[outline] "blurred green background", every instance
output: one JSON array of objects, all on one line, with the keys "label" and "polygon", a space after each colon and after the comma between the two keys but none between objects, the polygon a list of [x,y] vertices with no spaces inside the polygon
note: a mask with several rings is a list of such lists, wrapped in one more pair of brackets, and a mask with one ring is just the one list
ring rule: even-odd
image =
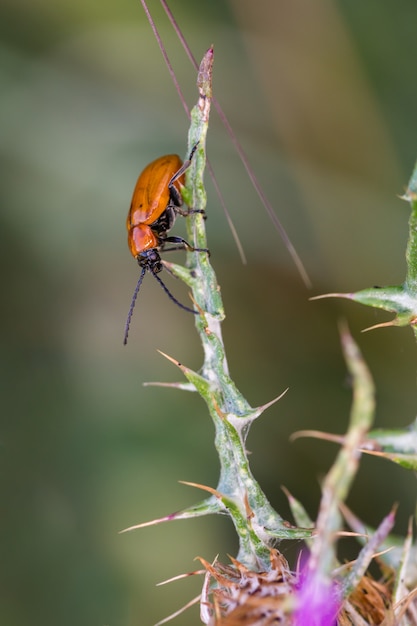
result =
[{"label": "blurred green background", "polygon": [[[208,518],[117,534],[124,527],[164,515],[198,501],[200,493],[178,484],[181,479],[216,486],[218,465],[213,448],[213,427],[197,395],[141,386],[146,380],[178,381],[178,372],[155,351],[159,348],[194,369],[202,363],[191,317],[170,303],[154,281],[145,280],[137,303],[128,347],[122,345],[124,323],[139,270],[126,247],[125,220],[137,175],[150,160],[167,152],[185,154],[188,123],[138,0],[101,1],[3,0],[0,19],[1,194],[0,265],[3,299],[1,310],[1,562],[0,623],[9,626],[140,626],[155,623],[199,593],[201,578],[195,577],[157,589],[156,582],[196,568],[195,555],[211,559],[237,553],[234,532],[227,518]],[[340,432],[346,429],[351,397],[337,332],[338,319],[345,316],[373,372],[378,390],[377,427],[403,427],[415,418],[416,353],[410,329],[387,329],[361,335],[360,330],[389,317],[344,301],[308,302],[309,296],[330,291],[352,291],[376,284],[398,284],[404,279],[408,208],[400,199],[417,155],[415,64],[417,7],[414,1],[353,3],[344,1],[272,0],[174,0],[169,4],[198,60],[211,43],[216,48],[214,88],[259,178],[313,279],[311,293],[304,287],[287,252],[268,219],[221,124],[213,113],[208,152],[249,261],[243,267],[210,181],[207,229],[210,248],[226,305],[225,339],[233,378],[253,406],[269,401],[289,386],[291,391],[255,425],[248,441],[253,470],[274,505],[286,517],[290,516],[280,485],[284,485],[316,515],[319,481],[334,457],[337,447],[310,439],[289,443],[289,434],[304,427]],[[403,532],[415,505],[415,477],[378,459],[364,459],[348,504],[369,523],[377,524],[395,500],[400,502],[396,531]],[[157,0],[149,0],[151,8],[190,107],[196,99],[195,76]],[[177,297],[186,303],[186,288],[164,276]],[[196,608],[174,623],[198,624]]]}]

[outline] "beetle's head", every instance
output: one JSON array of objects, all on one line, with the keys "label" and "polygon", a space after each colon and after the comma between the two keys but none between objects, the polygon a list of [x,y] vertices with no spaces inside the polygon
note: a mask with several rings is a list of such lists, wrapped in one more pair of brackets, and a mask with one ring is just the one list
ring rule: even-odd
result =
[{"label": "beetle's head", "polygon": [[162,271],[162,264],[160,256],[156,249],[150,249],[145,251],[144,251],[139,255],[137,257],[138,262],[141,267],[145,268],[153,273],[158,273]]}]

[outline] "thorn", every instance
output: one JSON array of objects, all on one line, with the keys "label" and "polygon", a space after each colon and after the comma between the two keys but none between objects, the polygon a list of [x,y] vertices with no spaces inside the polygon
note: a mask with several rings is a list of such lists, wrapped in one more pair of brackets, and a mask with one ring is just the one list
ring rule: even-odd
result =
[{"label": "thorn", "polygon": [[311,301],[328,298],[337,298],[335,297],[347,298],[347,299],[351,298],[351,294],[349,293],[330,293],[326,294],[323,294],[315,296],[309,298],[309,301]]},{"label": "thorn", "polygon": [[162,351],[160,350],[156,350],[169,361],[173,363],[175,365],[184,373],[191,370],[185,366],[183,365],[177,360],[172,357],[171,357]]},{"label": "thorn", "polygon": [[269,408],[277,402],[288,392],[289,388],[288,386],[281,394],[273,399],[267,403],[256,408],[255,410],[260,412],[261,413],[265,411],[265,410]]},{"label": "thorn", "polygon": [[219,499],[222,499],[222,494],[215,489],[201,484],[192,482],[184,481],[179,481],[181,485],[182,484],[200,489],[206,491],[214,496]]},{"label": "thorn", "polygon": [[366,328],[361,331],[363,333],[380,328],[396,326],[398,325],[397,320],[395,317],[394,320],[389,321],[377,324]]},{"label": "thorn", "polygon": [[315,430],[302,430],[293,433],[290,437],[290,441],[294,441],[299,438],[306,437],[315,438],[328,441],[342,445],[344,444],[345,440],[345,436],[336,435]]},{"label": "thorn", "polygon": [[148,382],[144,382],[142,386],[149,387],[153,386],[156,387],[160,387],[173,388],[193,392],[197,391],[195,387],[192,383],[185,383],[177,382],[179,383],[171,382],[173,383],[163,382],[150,381]]}]

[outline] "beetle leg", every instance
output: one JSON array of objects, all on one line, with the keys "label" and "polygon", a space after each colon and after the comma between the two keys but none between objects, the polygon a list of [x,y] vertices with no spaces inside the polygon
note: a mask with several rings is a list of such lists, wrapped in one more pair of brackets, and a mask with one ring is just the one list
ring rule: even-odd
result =
[{"label": "beetle leg", "polygon": [[205,215],[205,209],[182,209],[183,202],[182,197],[180,193],[175,186],[169,186],[170,194],[170,201],[166,209],[172,209],[176,213],[184,217],[186,217],[192,214],[201,214]]},{"label": "beetle leg", "polygon": [[176,217],[176,206],[168,205],[166,209],[160,216],[157,220],[150,225],[151,230],[163,236],[166,232],[170,230],[174,224]]},{"label": "beetle leg", "polygon": [[180,169],[176,172],[169,182],[168,186],[172,191],[172,187],[175,182],[184,174],[186,170],[190,167],[193,156],[199,144],[199,142],[197,142],[192,148],[188,158],[183,164]]},{"label": "beetle leg", "polygon": [[193,156],[199,144],[199,140],[192,148],[188,158],[170,180],[168,186],[172,203],[169,204],[169,208],[171,208],[178,214],[184,217],[186,217],[192,214],[202,214],[206,220],[206,214],[205,210],[199,209],[192,209],[190,208],[186,210],[182,209],[183,201],[181,193],[174,185],[174,184],[186,171],[190,166]]},{"label": "beetle leg", "polygon": [[206,220],[206,213],[204,209],[182,209],[177,205],[169,205],[169,208],[172,208],[175,212],[176,213],[184,217],[188,217],[189,215],[196,214],[202,214],[205,218]]},{"label": "beetle leg", "polygon": [[170,199],[169,206],[172,206],[177,212],[177,209],[181,207],[183,203],[183,200],[181,194],[178,190],[172,183],[172,178],[168,186],[170,195]]},{"label": "beetle leg", "polygon": [[203,248],[195,248],[184,239],[180,237],[176,236],[170,236],[163,240],[164,246],[166,242],[170,243],[174,243],[179,244],[173,247],[167,248],[163,248],[164,252],[177,250],[181,249],[185,249],[189,251],[206,252],[210,255],[209,249]]}]

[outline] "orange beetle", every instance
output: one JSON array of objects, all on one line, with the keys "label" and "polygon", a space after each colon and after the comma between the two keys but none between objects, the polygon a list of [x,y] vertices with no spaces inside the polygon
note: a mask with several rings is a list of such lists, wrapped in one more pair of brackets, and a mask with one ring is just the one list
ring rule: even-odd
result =
[{"label": "orange beetle", "polygon": [[[208,250],[195,248],[182,238],[175,236],[168,236],[168,232],[172,227],[178,214],[186,216],[192,213],[205,213],[199,210],[183,210],[181,189],[184,185],[185,179],[184,175],[199,144],[195,144],[188,158],[184,164],[178,155],[167,155],[159,158],[149,164],[140,175],[135,186],[126,224],[128,233],[128,247],[142,269],[131,303],[125,328],[124,343],[126,345],[132,315],[138,293],[144,276],[147,270],[151,272],[167,294],[178,306],[194,314],[198,312],[180,303],[171,293],[157,274],[163,269],[159,252],[181,249],[209,252]],[[165,249],[167,243],[177,244],[175,246]]]}]

